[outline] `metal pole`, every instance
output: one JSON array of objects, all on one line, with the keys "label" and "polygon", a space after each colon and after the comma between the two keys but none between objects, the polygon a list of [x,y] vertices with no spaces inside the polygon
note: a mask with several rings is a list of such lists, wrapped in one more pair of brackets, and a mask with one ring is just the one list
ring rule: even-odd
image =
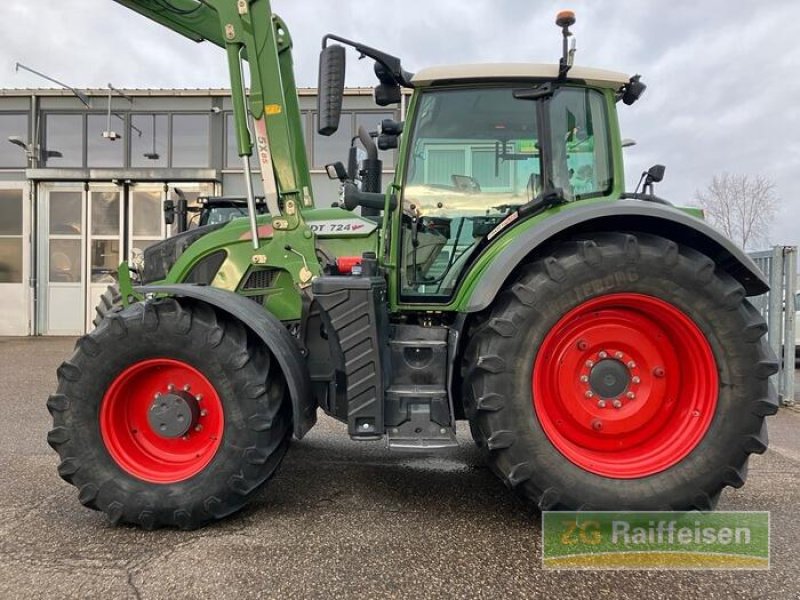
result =
[{"label": "metal pole", "polygon": [[[768,318],[768,340],[776,356],[781,356],[783,297],[783,248],[779,246],[774,246],[772,254],[769,277],[770,283]],[[782,384],[781,371],[772,377],[772,381],[778,390],[779,396],[782,392],[781,385]]]},{"label": "metal pole", "polygon": [[785,284],[783,343],[783,368],[781,375],[783,380],[781,386],[783,393],[782,401],[784,405],[794,405],[795,345],[795,304],[797,261],[797,247],[783,247],[784,260]]},{"label": "metal pole", "polygon": [[253,250],[259,250],[259,245],[256,206],[252,182],[252,177],[249,156],[243,156],[244,173],[246,189],[248,211],[249,215],[249,222],[252,239]]}]

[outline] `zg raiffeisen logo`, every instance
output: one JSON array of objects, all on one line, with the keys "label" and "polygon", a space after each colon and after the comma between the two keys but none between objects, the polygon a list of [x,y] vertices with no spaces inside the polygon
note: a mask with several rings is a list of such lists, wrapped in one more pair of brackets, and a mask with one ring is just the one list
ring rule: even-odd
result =
[{"label": "zg raiffeisen logo", "polygon": [[769,569],[769,535],[770,525],[768,512],[717,512],[704,514],[695,512],[543,512],[542,517],[543,546],[542,555],[544,568],[559,569]]}]

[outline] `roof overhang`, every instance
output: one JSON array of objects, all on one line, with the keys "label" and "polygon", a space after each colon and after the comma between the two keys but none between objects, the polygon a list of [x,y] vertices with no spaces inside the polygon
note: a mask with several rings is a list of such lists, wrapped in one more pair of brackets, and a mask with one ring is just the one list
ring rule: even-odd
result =
[{"label": "roof overhang", "polygon": [[220,173],[214,169],[193,169],[189,168],[167,169],[143,169],[61,168],[40,168],[25,170],[26,178],[33,181],[130,181],[143,182],[147,181],[162,182],[172,182],[221,181]]},{"label": "roof overhang", "polygon": [[[414,75],[412,82],[415,86],[423,87],[441,83],[486,81],[491,80],[556,80],[558,76],[559,66],[555,64],[509,63],[469,64],[431,67],[421,70]],[[623,73],[587,67],[574,66],[568,71],[566,81],[578,81],[593,86],[617,90],[629,82],[630,76]]]}]

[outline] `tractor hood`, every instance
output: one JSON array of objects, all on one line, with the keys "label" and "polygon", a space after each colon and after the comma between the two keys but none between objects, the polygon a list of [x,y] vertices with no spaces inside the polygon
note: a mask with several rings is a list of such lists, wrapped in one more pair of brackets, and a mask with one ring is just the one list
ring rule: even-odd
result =
[{"label": "tractor hood", "polygon": [[[308,210],[303,214],[306,224],[318,238],[363,237],[370,235],[378,228],[378,222],[338,208]],[[269,239],[274,235],[270,216],[259,216],[258,221],[258,231],[260,239]],[[239,226],[243,228],[239,240],[251,240],[251,234],[246,227],[246,220],[238,219],[229,226]]]}]

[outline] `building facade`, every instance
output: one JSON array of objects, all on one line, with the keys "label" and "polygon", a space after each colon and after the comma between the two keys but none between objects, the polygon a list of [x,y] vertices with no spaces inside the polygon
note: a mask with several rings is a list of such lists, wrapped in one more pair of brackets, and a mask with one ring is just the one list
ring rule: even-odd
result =
[{"label": "building facade", "polygon": [[[0,90],[0,335],[79,335],[89,330],[99,296],[115,278],[118,265],[135,248],[141,249],[171,234],[164,222],[162,204],[178,187],[190,199],[203,195],[244,196],[245,190],[242,161],[237,155],[230,97],[225,90],[120,90],[90,90],[82,100],[68,90],[39,89],[35,90]],[[400,119],[400,111],[374,105],[371,89],[346,89],[340,130],[330,138],[316,135],[316,90],[304,89],[299,92],[304,132],[316,203],[323,207],[337,200],[338,183],[328,180],[323,165],[338,160],[346,163],[348,147],[359,126],[372,130],[385,118]],[[385,180],[393,171],[395,154],[384,153]]]}]

